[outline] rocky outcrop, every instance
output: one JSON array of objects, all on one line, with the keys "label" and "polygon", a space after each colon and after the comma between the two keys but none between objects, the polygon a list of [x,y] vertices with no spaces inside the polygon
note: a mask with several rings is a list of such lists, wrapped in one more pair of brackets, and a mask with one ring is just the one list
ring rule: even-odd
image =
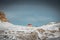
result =
[{"label": "rocky outcrop", "polygon": [[2,13],[0,10],[0,20],[4,22],[7,22],[7,19],[3,11]]},{"label": "rocky outcrop", "polygon": [[24,34],[26,33],[18,34],[19,35],[15,37],[17,37],[17,39],[24,40],[37,40],[38,38],[38,36],[36,32],[30,32],[32,33],[28,33]]}]

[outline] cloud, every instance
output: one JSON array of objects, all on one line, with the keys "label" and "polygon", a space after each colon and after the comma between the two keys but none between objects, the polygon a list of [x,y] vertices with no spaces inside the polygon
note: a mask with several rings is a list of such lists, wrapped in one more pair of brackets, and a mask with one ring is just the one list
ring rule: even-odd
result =
[{"label": "cloud", "polygon": [[22,21],[33,22],[44,21],[49,21],[54,20],[52,18],[40,16],[41,17],[33,17],[29,16],[31,17],[24,18],[26,19],[22,18]]}]

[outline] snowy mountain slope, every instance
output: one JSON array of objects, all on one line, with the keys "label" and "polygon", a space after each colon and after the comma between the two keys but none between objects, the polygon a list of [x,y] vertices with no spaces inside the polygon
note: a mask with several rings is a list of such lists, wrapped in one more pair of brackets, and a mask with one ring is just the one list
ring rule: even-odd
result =
[{"label": "snowy mountain slope", "polygon": [[22,28],[22,30],[26,29],[24,30],[28,29],[26,30],[30,29],[34,30],[35,29],[39,29],[50,30],[58,30],[59,27],[60,29],[60,23],[51,22],[50,24],[45,25],[38,27],[30,27],[18,25],[14,25],[8,22],[1,22],[0,20],[0,28],[12,28],[10,29],[14,28],[13,29],[15,28],[21,30]]},{"label": "snowy mountain slope", "polygon": [[[41,40],[46,39],[50,38],[48,39],[52,38],[56,38],[60,37],[60,23],[58,23],[52,22],[46,25],[44,25],[40,27],[30,27],[18,25],[15,25],[8,22],[1,22],[0,20],[0,30],[2,30],[6,31],[4,30],[13,32],[15,31],[15,32],[20,32],[18,33],[20,36],[21,31],[22,31],[26,32],[21,34],[23,34],[22,37],[24,34],[27,35],[27,34],[24,33],[30,33],[29,34],[29,36],[32,31],[33,33],[35,32],[38,33],[34,35],[38,35],[38,36]],[[17,34],[17,33],[14,35],[16,36]],[[9,30],[7,30],[7,29],[8,29]]]},{"label": "snowy mountain slope", "polygon": [[49,30],[58,30],[59,27],[60,29],[60,23],[50,22],[49,24],[41,26],[42,29]]},{"label": "snowy mountain slope", "polygon": [[0,20],[0,31],[2,28],[2,30],[6,29],[16,31],[31,31],[36,27],[30,27],[18,25],[14,25],[8,22],[1,22]]}]

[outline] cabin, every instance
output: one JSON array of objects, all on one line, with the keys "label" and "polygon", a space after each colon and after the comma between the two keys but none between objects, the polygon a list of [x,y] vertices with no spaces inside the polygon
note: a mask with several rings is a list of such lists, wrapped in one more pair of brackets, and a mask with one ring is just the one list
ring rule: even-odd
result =
[{"label": "cabin", "polygon": [[26,26],[31,27],[32,27],[32,24],[29,24]]}]

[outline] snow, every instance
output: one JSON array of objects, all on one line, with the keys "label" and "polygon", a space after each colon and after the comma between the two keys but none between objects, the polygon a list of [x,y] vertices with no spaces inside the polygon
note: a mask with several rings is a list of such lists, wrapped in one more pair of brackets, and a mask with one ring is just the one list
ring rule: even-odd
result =
[{"label": "snow", "polygon": [[[14,24],[8,22],[2,22],[0,21],[0,30],[6,30],[7,28],[8,30],[13,30],[13,31],[23,31],[27,33],[29,33],[29,32],[37,32],[38,33],[38,37],[42,39],[46,37],[48,37],[48,38],[55,38],[55,37],[57,38],[57,37],[60,37],[60,32],[50,33],[50,32],[48,32],[47,30],[58,30],[60,28],[60,23],[56,23],[56,22],[51,22],[49,24],[38,27],[27,27],[28,26],[14,25]],[[37,29],[44,29],[46,31],[42,33],[41,32],[37,31]],[[47,33],[47,35],[45,33]],[[52,35],[49,34],[52,34]],[[54,35],[54,36],[51,36]],[[50,36],[49,35],[50,35]]]},{"label": "snow", "polygon": [[0,20],[0,30],[3,29],[3,30],[6,29],[17,31],[28,31],[26,32],[30,31],[33,31],[34,28],[25,26],[18,25],[14,25],[8,22],[1,22]]},{"label": "snow", "polygon": [[0,20],[0,29],[3,28],[8,28],[12,30],[18,30],[16,31],[23,30],[32,30],[40,28],[41,30],[41,28],[45,30],[58,30],[59,26],[60,28],[60,23],[50,22],[50,24],[45,25],[38,27],[30,27],[18,25],[13,25],[12,23],[6,22],[1,22]]},{"label": "snow", "polygon": [[49,30],[58,30],[59,26],[60,28],[60,23],[51,22],[50,24],[45,25],[41,26],[42,29]]}]

